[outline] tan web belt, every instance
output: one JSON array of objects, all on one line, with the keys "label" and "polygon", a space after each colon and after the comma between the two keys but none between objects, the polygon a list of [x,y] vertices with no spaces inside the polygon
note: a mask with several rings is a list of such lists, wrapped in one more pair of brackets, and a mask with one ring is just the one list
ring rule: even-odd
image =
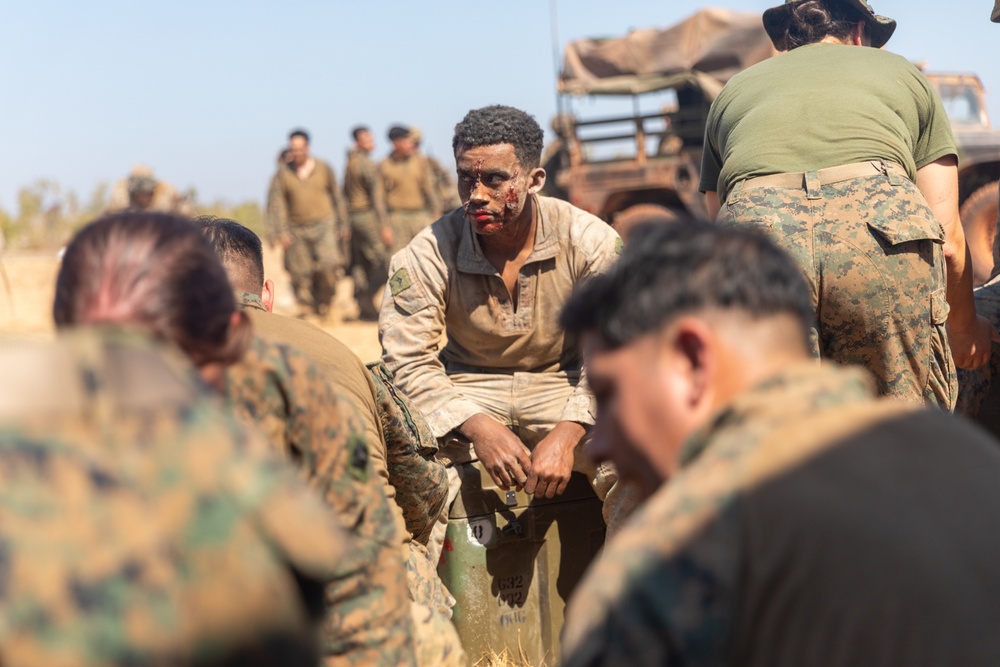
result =
[{"label": "tan web belt", "polygon": [[747,179],[743,183],[743,188],[750,189],[769,187],[795,189],[810,189],[853,179],[881,174],[888,176],[894,185],[898,184],[898,178],[909,179],[907,172],[899,165],[890,161],[873,160],[823,169],[812,172],[783,173]]}]

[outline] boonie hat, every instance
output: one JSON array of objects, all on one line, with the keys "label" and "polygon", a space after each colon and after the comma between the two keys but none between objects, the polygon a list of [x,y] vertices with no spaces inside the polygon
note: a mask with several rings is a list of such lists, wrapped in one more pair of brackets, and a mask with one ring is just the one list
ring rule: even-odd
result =
[{"label": "boonie hat", "polygon": [[[876,14],[866,0],[838,0],[853,7],[860,11],[866,21],[872,47],[881,48],[890,38],[896,27],[896,23],[893,19]],[[781,51],[788,50],[785,41],[785,31],[790,20],[793,6],[806,0],[785,0],[784,4],[767,10],[763,13],[763,23],[766,31],[777,49]],[[998,20],[996,8],[994,14],[994,20]],[[1000,7],[1000,0],[996,0],[998,9]]]},{"label": "boonie hat", "polygon": [[146,175],[137,175],[133,174],[128,178],[127,187],[129,193],[137,194],[140,193],[151,193],[155,191],[156,186],[156,182],[153,177]]}]

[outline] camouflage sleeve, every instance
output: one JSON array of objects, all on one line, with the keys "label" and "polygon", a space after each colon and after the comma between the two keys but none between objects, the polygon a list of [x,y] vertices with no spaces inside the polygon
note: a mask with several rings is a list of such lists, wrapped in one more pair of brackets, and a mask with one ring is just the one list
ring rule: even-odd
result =
[{"label": "camouflage sleeve", "polygon": [[[622,240],[611,227],[599,219],[581,211],[576,215],[586,219],[574,223],[574,227],[581,230],[577,238],[573,238],[573,260],[576,265],[575,277],[578,284],[593,276],[605,273],[617,259],[623,248]],[[594,425],[596,416],[596,403],[586,378],[586,368],[583,367],[578,385],[570,397],[560,417],[560,421],[572,421],[586,425]]]},{"label": "camouflage sleeve", "polygon": [[731,491],[735,464],[728,458],[722,457],[715,463],[704,467],[696,475],[680,476],[649,499],[602,552],[570,599],[562,638],[563,667],[587,667],[627,665],[631,667],[726,663],[738,559],[738,516]]},{"label": "camouflage sleeve", "polygon": [[288,218],[287,203],[284,188],[279,172],[273,176],[270,183],[267,197],[265,217],[265,227],[267,241],[273,245],[279,243],[281,239],[288,235]]},{"label": "camouflage sleeve", "polygon": [[383,654],[399,661],[387,664],[410,664],[406,655],[412,651],[412,628],[405,575],[393,513],[377,479],[371,473],[371,462],[360,419],[347,401],[341,401],[320,369],[306,356],[290,348],[256,340],[251,350],[263,364],[242,363],[231,369],[230,390],[238,408],[253,421],[259,421],[261,415],[277,412],[284,415],[283,448],[327,503],[338,523],[353,536],[356,547],[340,562],[343,574],[326,588],[328,614],[324,634],[324,650],[331,655],[361,656],[358,665]]},{"label": "camouflage sleeve", "polygon": [[394,376],[394,382],[424,415],[434,437],[442,437],[482,410],[474,403],[464,398],[451,382],[437,353],[444,334],[445,324],[446,290],[445,265],[438,254],[431,235],[418,235],[407,247],[392,257],[389,271],[390,277],[383,299],[379,321],[379,331],[385,365]]},{"label": "camouflage sleeve", "polygon": [[382,361],[375,361],[367,365],[375,383],[377,404],[387,447],[389,481],[396,490],[396,502],[402,508],[406,527],[414,540],[426,544],[441,512],[447,502],[448,484],[445,468],[432,458],[437,449],[437,442],[423,416],[402,393],[393,386],[391,375]]}]

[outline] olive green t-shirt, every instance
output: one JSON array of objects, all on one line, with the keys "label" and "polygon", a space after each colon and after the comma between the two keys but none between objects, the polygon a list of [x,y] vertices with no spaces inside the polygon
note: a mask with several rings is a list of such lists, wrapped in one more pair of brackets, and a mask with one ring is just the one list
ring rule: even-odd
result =
[{"label": "olive green t-shirt", "polygon": [[718,192],[722,203],[733,186],[743,179],[779,173],[809,171],[881,158],[902,165],[914,181],[917,170],[944,156],[958,153],[947,116],[933,87],[914,65],[898,55],[872,48],[820,43],[800,47],[759,63],[733,77],[713,103],[707,121],[700,190]]}]

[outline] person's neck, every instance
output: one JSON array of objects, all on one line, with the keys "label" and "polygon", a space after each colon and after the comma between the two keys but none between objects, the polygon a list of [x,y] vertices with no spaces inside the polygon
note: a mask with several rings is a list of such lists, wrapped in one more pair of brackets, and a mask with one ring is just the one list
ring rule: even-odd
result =
[{"label": "person's neck", "polygon": [[533,249],[537,227],[537,211],[533,195],[529,196],[523,209],[513,224],[509,226],[509,233],[505,230],[499,234],[480,237],[480,242],[485,252],[502,256],[508,259],[516,257],[523,252],[529,252]]}]

